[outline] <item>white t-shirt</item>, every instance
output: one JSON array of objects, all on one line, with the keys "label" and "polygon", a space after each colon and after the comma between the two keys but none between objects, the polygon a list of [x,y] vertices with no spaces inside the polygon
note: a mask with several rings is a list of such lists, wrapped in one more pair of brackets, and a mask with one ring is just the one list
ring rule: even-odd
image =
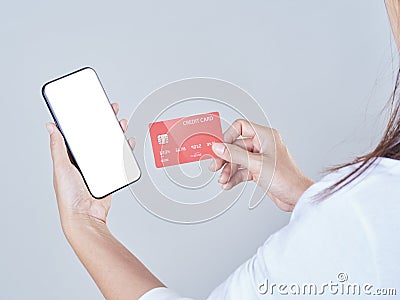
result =
[{"label": "white t-shirt", "polygon": [[[264,244],[258,249],[256,254],[243,264],[210,294],[208,300],[224,299],[233,300],[272,299],[338,299],[345,297],[360,299],[396,299],[400,294],[400,161],[386,158],[378,158],[364,174],[342,190],[319,202],[315,202],[312,196],[334,183],[357,166],[350,166],[329,174],[306,190],[294,208],[289,224],[268,238]],[[143,295],[140,300],[190,300],[179,296],[169,288],[156,288]],[[398,296],[383,296],[394,293]]]}]

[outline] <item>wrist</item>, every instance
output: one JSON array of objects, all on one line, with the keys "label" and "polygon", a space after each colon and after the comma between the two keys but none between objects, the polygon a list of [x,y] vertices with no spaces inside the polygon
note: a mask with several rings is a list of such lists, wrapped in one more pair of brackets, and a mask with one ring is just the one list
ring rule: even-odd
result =
[{"label": "wrist", "polygon": [[303,194],[310,186],[314,184],[314,181],[308,177],[304,175],[302,175],[302,176],[298,178],[298,185],[297,183],[296,188],[297,186],[295,194],[293,196],[293,205],[295,205],[299,199]]},{"label": "wrist", "polygon": [[60,217],[62,229],[64,234],[69,242],[76,237],[79,237],[83,231],[88,232],[99,232],[103,231],[107,229],[106,223],[99,219],[89,215],[77,212],[60,212]]}]

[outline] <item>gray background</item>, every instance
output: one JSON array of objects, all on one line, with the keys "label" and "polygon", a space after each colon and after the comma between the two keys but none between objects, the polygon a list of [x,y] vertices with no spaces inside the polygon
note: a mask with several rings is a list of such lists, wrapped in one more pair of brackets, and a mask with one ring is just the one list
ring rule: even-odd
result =
[{"label": "gray background", "polygon": [[[231,81],[245,89],[261,102],[273,126],[280,131],[292,154],[303,170],[314,179],[318,180],[324,167],[347,160],[371,147],[382,129],[382,116],[378,114],[390,94],[396,62],[392,62],[392,56],[396,57],[383,1],[347,0],[325,1],[186,1],[70,1],[3,1],[0,16],[1,53],[0,57],[1,107],[1,218],[0,279],[1,299],[102,299],[101,295],[69,247],[61,232],[52,184],[52,173],[47,134],[44,125],[50,118],[40,94],[40,87],[45,81],[83,66],[90,65],[98,71],[111,99],[120,101],[121,115],[128,117],[140,100],[153,90],[171,81],[194,76],[209,76]],[[203,298],[244,260],[251,256],[269,235],[287,223],[289,215],[279,211],[267,200],[252,212],[247,209],[247,199],[240,199],[235,206],[219,218],[206,223],[188,226],[169,223],[155,217],[140,206],[126,189],[115,195],[109,219],[112,232],[168,285],[185,295]]]}]

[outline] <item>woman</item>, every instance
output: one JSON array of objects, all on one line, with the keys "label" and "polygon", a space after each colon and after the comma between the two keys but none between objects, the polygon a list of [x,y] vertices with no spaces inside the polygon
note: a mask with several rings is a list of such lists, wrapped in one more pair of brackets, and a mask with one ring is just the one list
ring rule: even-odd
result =
[{"label": "woman", "polygon": [[[382,295],[396,292],[400,293],[400,270],[399,266],[400,242],[400,223],[398,219],[400,211],[400,103],[395,89],[392,100],[392,113],[384,136],[374,151],[334,170],[316,184],[299,170],[291,158],[285,145],[276,130],[241,120],[234,122],[224,135],[225,144],[214,144],[213,150],[218,157],[210,167],[214,171],[222,170],[219,180],[224,189],[230,189],[243,181],[254,180],[268,195],[281,210],[292,211],[291,223],[270,237],[254,256],[237,269],[229,278],[212,292],[208,299],[250,299],[282,297],[289,295],[288,299],[319,294],[325,299],[337,295]],[[54,174],[54,184],[63,231],[75,252],[107,299],[183,299],[167,288],[131,253],[111,235],[106,225],[106,218],[110,206],[111,196],[98,201],[90,196],[78,171],[70,162],[63,138],[55,125],[50,122],[47,126],[50,135]],[[400,48],[399,16],[400,0],[386,0],[387,9],[397,44]],[[266,179],[275,171],[271,186]],[[121,127],[126,130],[127,120],[121,119]],[[114,111],[118,114],[118,104],[112,104]],[[135,141],[130,140],[131,148]],[[276,167],[273,158],[276,154]],[[237,139],[244,136],[244,141]]]}]

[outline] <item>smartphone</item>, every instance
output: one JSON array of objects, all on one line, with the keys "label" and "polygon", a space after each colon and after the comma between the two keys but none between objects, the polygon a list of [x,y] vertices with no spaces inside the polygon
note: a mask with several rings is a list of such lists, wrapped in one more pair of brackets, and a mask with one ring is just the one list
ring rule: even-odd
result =
[{"label": "smartphone", "polygon": [[95,70],[90,67],[86,67],[46,83],[42,88],[42,94],[53,118],[64,138],[71,160],[79,170],[90,193],[95,198],[100,199],[140,179],[141,172],[139,167],[111,105]]}]

